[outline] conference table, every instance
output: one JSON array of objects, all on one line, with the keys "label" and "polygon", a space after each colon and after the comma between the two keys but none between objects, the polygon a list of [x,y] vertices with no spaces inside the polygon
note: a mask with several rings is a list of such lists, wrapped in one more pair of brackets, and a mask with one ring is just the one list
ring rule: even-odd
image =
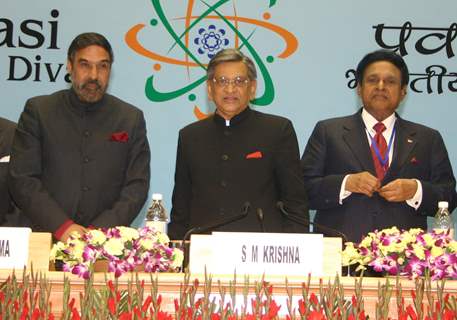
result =
[{"label": "conference table", "polygon": [[[221,290],[229,291],[233,290],[241,297],[245,294],[252,298],[258,288],[259,283],[265,283],[272,286],[272,297],[280,307],[279,316],[284,319],[288,313],[287,308],[287,302],[290,298],[297,309],[298,300],[303,298],[302,293],[303,285],[309,283],[309,294],[313,293],[318,296],[324,290],[334,286],[337,280],[345,295],[349,301],[359,290],[359,295],[363,297],[365,311],[371,318],[375,318],[376,309],[381,297],[392,294],[388,303],[389,317],[398,318],[397,311],[397,298],[398,288],[396,282],[401,285],[405,305],[413,304],[412,297],[417,288],[417,283],[413,280],[402,278],[386,278],[338,276],[312,277],[308,279],[308,275],[290,277],[270,275],[236,275],[236,284],[234,274],[217,274],[211,275],[211,285],[204,287],[206,274],[189,274],[190,283],[197,279],[200,284],[197,295],[208,294],[219,302]],[[43,248],[42,242],[51,242],[50,236],[46,234],[34,234],[30,241],[31,253],[35,258],[33,267],[36,273],[45,277],[51,286],[50,299],[52,303],[52,309],[55,314],[61,313],[63,306],[64,282],[65,276],[70,281],[71,285],[70,297],[75,299],[77,306],[85,288],[85,280],[75,275],[59,271],[50,271],[48,258],[39,253]],[[139,272],[137,273],[126,273],[116,279],[120,290],[127,290],[129,284],[137,280],[144,281],[144,290],[147,295],[154,289],[162,296],[162,310],[174,315],[175,310],[174,300],[178,298],[186,277],[185,273],[158,273],[152,274]],[[107,280],[115,280],[113,274],[100,272],[94,272],[92,287],[97,290],[107,288]],[[447,280],[444,286],[444,292],[457,296],[457,280]],[[0,270],[0,285],[12,275],[13,270]],[[436,298],[437,286],[441,282],[432,282],[431,294]],[[14,271],[19,283],[23,280],[23,271]],[[391,291],[386,293],[382,287],[387,284],[391,285]],[[423,300],[427,306],[427,295],[424,295]],[[44,236],[44,240],[36,239]]]}]

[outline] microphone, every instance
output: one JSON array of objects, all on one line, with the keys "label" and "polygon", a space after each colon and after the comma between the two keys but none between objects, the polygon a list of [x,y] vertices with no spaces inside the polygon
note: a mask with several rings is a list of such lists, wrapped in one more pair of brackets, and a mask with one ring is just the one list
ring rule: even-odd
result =
[{"label": "microphone", "polygon": [[256,213],[257,218],[260,226],[261,227],[261,231],[264,233],[266,232],[264,224],[264,217],[263,210],[261,208],[257,208]]},{"label": "microphone", "polygon": [[[243,206],[240,214],[227,218],[219,220],[214,223],[202,226],[194,227],[190,229],[185,233],[181,243],[181,246],[184,251],[185,245],[185,241],[189,238],[191,234],[196,234],[206,232],[215,229],[219,227],[224,226],[236,221],[240,220],[244,218],[248,215],[251,206],[249,201],[246,201]],[[187,262],[186,255],[184,255],[183,267],[187,267]]]},{"label": "microphone", "polygon": [[329,233],[342,237],[342,238],[344,242],[348,242],[348,240],[347,236],[343,233],[337,230],[320,224],[312,221],[304,217],[298,216],[294,214],[289,213],[285,208],[284,204],[281,200],[277,202],[277,207],[281,212],[285,218],[298,224],[303,225],[309,224]]}]

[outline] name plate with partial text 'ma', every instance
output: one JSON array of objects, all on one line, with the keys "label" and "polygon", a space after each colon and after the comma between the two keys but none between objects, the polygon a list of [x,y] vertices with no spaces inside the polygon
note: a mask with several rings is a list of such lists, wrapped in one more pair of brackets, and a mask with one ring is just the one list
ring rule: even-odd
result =
[{"label": "name plate with partial text 'ma'", "polygon": [[211,235],[192,235],[191,240],[189,268],[192,274],[203,273],[206,267],[207,272],[214,274],[233,274],[236,269],[236,274],[261,274],[299,276],[303,276],[310,273],[314,276],[323,276],[323,234],[270,233],[224,232],[215,232]]},{"label": "name plate with partial text 'ma'", "polygon": [[27,265],[29,252],[29,238],[32,230],[29,228],[27,228],[0,227],[0,269],[23,269]]}]

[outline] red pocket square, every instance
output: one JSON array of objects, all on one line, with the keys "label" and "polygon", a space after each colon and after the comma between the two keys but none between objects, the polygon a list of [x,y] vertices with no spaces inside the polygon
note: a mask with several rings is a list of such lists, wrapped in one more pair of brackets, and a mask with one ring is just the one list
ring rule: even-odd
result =
[{"label": "red pocket square", "polygon": [[127,132],[126,131],[122,131],[120,132],[112,133],[110,139],[112,141],[126,143],[124,142],[128,142],[129,137]]},{"label": "red pocket square", "polygon": [[246,159],[258,159],[263,157],[262,153],[259,151],[257,151],[246,155]]}]

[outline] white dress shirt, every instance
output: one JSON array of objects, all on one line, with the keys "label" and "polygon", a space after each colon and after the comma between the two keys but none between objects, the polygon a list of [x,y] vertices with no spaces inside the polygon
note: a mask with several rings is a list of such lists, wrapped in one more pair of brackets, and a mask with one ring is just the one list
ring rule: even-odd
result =
[{"label": "white dress shirt", "polygon": [[[365,129],[368,141],[371,147],[371,137],[375,136],[376,132],[373,127],[378,121],[370,114],[363,108],[361,116],[365,126]],[[387,143],[389,144],[393,131],[396,119],[395,113],[394,113],[382,121],[386,128],[386,130],[382,133]],[[417,210],[421,204],[422,198],[422,186],[419,180],[415,179],[417,183],[417,189],[415,195],[410,199],[406,200],[407,204]],[[339,203],[342,204],[343,200],[350,196],[353,193],[345,189],[346,184],[349,174],[344,177],[341,187],[339,199]],[[389,150],[389,167],[393,157],[393,148],[395,137],[394,135],[392,142],[392,146]]]}]

